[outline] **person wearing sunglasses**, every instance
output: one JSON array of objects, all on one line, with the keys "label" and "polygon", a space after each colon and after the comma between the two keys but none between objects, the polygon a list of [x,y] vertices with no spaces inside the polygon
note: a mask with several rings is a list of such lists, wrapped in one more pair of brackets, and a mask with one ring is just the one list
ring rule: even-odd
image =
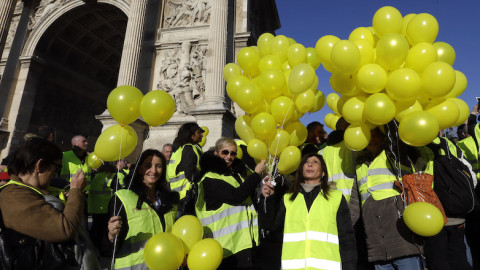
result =
[{"label": "person wearing sunglasses", "polygon": [[253,259],[255,247],[259,244],[258,239],[258,221],[253,199],[256,188],[262,180],[261,174],[265,169],[265,159],[259,162],[252,173],[241,160],[237,159],[237,146],[234,140],[230,138],[221,138],[216,142],[214,150],[205,152],[200,159],[201,170],[198,191],[198,196],[195,207],[197,216],[200,220],[204,228],[204,236],[215,239],[223,246],[223,259],[219,269],[256,269]]}]

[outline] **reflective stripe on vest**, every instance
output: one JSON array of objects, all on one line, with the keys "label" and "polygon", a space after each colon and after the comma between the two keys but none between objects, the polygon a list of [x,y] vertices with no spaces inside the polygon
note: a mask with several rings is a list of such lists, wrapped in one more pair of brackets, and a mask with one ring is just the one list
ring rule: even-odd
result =
[{"label": "reflective stripe on vest", "polygon": [[476,173],[477,177],[478,180],[480,176],[480,165],[479,152],[476,144],[473,137],[468,137],[456,143],[462,151],[464,155],[466,160],[472,165],[472,170]]},{"label": "reflective stripe on vest", "polygon": [[62,164],[61,174],[60,172],[60,177],[67,180],[71,182],[72,178],[78,170],[78,169],[82,169],[85,175],[87,182],[87,186],[84,191],[89,191],[90,187],[91,180],[92,170],[86,162],[82,164],[81,160],[78,158],[72,150],[63,152]]},{"label": "reflective stripe on vest", "polygon": [[199,146],[191,144],[186,144],[176,150],[172,155],[167,168],[167,182],[169,182],[170,189],[179,193],[181,200],[185,197],[187,192],[191,187],[190,181],[194,179],[187,179],[183,170],[177,173],[177,168],[181,161],[182,157],[183,149],[188,145],[192,146],[192,148],[197,157],[196,169],[200,172],[200,167],[199,163],[202,152],[201,148]]},{"label": "reflective stripe on vest", "polygon": [[43,197],[45,196],[42,192],[31,186],[25,184],[21,182],[13,181],[15,180],[11,180],[5,184],[1,186],[0,185],[0,189],[1,189],[9,185],[13,185],[22,186],[30,189],[34,191]]},{"label": "reflective stripe on vest", "polygon": [[321,191],[316,198],[308,211],[303,194],[299,193],[293,202],[290,200],[291,194],[284,195],[284,203],[286,208],[284,234],[282,252],[282,269],[341,269],[341,260],[339,248],[339,241],[336,220],[338,209],[343,196],[341,192],[337,190],[330,190],[328,200],[324,198]]},{"label": "reflective stripe on vest", "polygon": [[[144,262],[144,258],[143,251],[145,243],[153,236],[164,231],[160,219],[154,209],[153,209],[145,202],[143,202],[140,210],[137,209],[138,195],[129,190],[121,189],[115,193],[119,200],[121,201],[126,212],[129,229],[125,239],[119,249],[115,261],[115,269],[121,269],[125,268],[132,269],[148,269]],[[165,231],[170,233],[176,216],[176,208],[174,207],[164,215],[166,227]]]},{"label": "reflective stripe on vest", "polygon": [[341,190],[348,203],[350,199],[354,181],[354,168],[353,151],[346,147],[344,141],[343,141],[331,146],[327,146],[319,152],[323,157],[325,161],[329,178],[328,176],[328,181],[332,181],[335,182],[337,190]]},{"label": "reflective stripe on vest", "polygon": [[258,244],[258,223],[257,214],[250,198],[247,199],[240,205],[235,206],[223,203],[217,210],[206,210],[206,203],[204,199],[204,194],[203,181],[206,177],[219,181],[223,181],[238,189],[240,185],[233,176],[227,176],[218,174],[211,172],[207,172],[199,183],[198,190],[198,197],[195,207],[197,216],[200,220],[204,228],[205,237],[213,237],[222,245],[224,258],[237,253],[243,250],[253,247],[253,241]]}]

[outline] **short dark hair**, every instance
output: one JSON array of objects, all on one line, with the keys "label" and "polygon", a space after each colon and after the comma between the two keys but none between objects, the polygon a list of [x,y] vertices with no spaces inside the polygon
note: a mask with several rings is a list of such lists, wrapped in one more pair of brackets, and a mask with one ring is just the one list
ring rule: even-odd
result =
[{"label": "short dark hair", "polygon": [[199,125],[197,123],[193,122],[190,122],[183,124],[179,129],[177,136],[174,141],[173,144],[178,148],[184,145],[189,143],[193,143],[193,141],[191,137],[194,135],[197,130],[201,129]]},{"label": "short dark hair", "polygon": [[330,189],[328,185],[328,173],[327,169],[326,164],[322,156],[317,153],[308,153],[303,156],[301,161],[297,169],[294,182],[290,187],[288,192],[292,194],[290,198],[291,201],[294,201],[299,192],[300,192],[301,184],[305,182],[305,178],[303,174],[303,167],[307,161],[311,157],[317,157],[320,161],[321,166],[324,173],[324,175],[321,179],[320,187],[322,191],[324,198],[328,200],[328,194]]},{"label": "short dark hair", "polygon": [[37,135],[42,138],[47,139],[50,135],[51,133],[53,137],[55,133],[55,129],[50,127],[46,125],[42,125],[44,126],[40,126],[37,131]]},{"label": "short dark hair", "polygon": [[310,131],[314,129],[314,128],[318,126],[323,127],[324,127],[324,125],[317,121],[312,121],[314,122],[309,123],[306,128],[307,128],[308,131]]},{"label": "short dark hair", "polygon": [[33,173],[37,162],[41,159],[43,160],[42,166],[46,167],[54,163],[54,161],[62,160],[62,152],[59,147],[52,142],[48,140],[41,138],[32,138],[27,141],[13,153],[12,157],[7,166],[9,173],[13,175],[17,175]]},{"label": "short dark hair", "polygon": [[159,157],[162,161],[162,173],[160,177],[159,181],[156,185],[156,191],[164,190],[164,191],[168,190],[166,180],[166,172],[167,162],[165,156],[159,151],[155,149],[146,149],[141,155],[138,162],[132,177],[131,181],[131,190],[138,194],[144,192],[143,175],[138,174],[143,162],[149,157],[154,156]]}]

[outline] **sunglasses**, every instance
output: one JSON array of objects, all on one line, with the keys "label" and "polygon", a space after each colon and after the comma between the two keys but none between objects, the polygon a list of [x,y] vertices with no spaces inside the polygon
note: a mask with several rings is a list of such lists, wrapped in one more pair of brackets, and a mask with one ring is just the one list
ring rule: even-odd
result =
[{"label": "sunglasses", "polygon": [[230,151],[225,149],[221,151],[222,154],[226,156],[229,154],[232,156],[236,156],[237,154],[237,152],[235,151]]}]

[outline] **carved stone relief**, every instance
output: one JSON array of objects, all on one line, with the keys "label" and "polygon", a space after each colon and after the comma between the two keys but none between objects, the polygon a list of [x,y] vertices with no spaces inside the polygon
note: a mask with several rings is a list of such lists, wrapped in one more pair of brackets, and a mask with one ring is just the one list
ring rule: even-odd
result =
[{"label": "carved stone relief", "polygon": [[205,0],[168,0],[165,13],[164,28],[172,28],[186,26],[192,26],[197,25],[208,24],[210,19],[210,13],[211,7],[209,1]]},{"label": "carved stone relief", "polygon": [[206,72],[206,54],[207,50],[206,46],[197,45],[193,45],[188,41],[184,41],[179,48],[173,49],[166,52],[160,68],[160,79],[157,85],[157,89],[164,90],[172,95],[176,104],[176,115],[186,115],[196,108],[196,105],[202,103],[205,97],[205,89],[204,80]]},{"label": "carved stone relief", "polygon": [[16,14],[18,14],[22,12],[24,4],[23,1],[17,1],[16,6],[14,12]]},{"label": "carved stone relief", "polygon": [[12,19],[8,33],[6,40],[5,47],[10,48],[12,44],[19,22],[20,16],[14,16]]},{"label": "carved stone relief", "polygon": [[30,18],[28,26],[28,30],[33,30],[38,23],[50,13],[57,9],[67,1],[68,0],[41,0],[39,4],[35,10],[34,14],[30,15]]}]

